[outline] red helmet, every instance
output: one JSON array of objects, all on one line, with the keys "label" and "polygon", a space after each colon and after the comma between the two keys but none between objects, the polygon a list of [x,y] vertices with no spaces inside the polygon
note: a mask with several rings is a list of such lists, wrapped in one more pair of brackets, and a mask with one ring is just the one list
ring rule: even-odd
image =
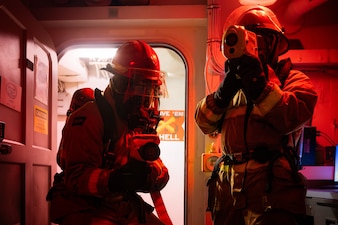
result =
[{"label": "red helmet", "polygon": [[[124,43],[123,45],[119,47],[113,59],[111,64],[109,64],[103,69],[108,71],[115,75],[118,75],[116,80],[113,76],[112,82],[114,82],[112,86],[117,93],[128,95],[158,97],[166,92],[163,88],[165,84],[164,79],[164,73],[160,71],[160,65],[158,57],[155,51],[146,42],[137,40]],[[117,81],[117,79],[123,80],[125,82]]]},{"label": "red helmet", "polygon": [[271,9],[263,6],[254,6],[241,6],[237,8],[229,15],[224,24],[223,30],[224,34],[230,25],[237,25],[244,26],[248,30],[260,35],[265,36],[268,40],[268,44],[271,50],[269,54],[273,54],[273,58],[283,54],[288,51],[289,46],[288,39],[284,35],[284,29]]},{"label": "red helmet", "polygon": [[[152,70],[155,72],[160,72],[160,64],[157,55],[153,49],[149,45],[143,41],[136,40],[136,41],[127,42],[120,47],[117,51],[115,56],[112,61],[112,65],[116,72],[122,75],[129,77],[130,75],[126,69],[141,69]],[[156,76],[153,74],[149,74],[149,76]]]}]

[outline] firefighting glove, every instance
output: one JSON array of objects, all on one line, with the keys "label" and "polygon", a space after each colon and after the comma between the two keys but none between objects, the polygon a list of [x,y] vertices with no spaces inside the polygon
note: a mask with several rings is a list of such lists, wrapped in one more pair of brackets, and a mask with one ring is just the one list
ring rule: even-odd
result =
[{"label": "firefighting glove", "polygon": [[260,95],[263,91],[266,86],[267,82],[263,67],[259,59],[251,56],[245,55],[243,55],[239,60],[239,69],[238,73],[241,78],[244,91],[248,98],[252,100],[256,100]]},{"label": "firefighting glove", "polygon": [[214,98],[216,106],[220,107],[218,108],[223,108],[227,107],[234,96],[241,87],[242,86],[238,76],[237,77],[238,69],[238,64],[236,60],[232,59],[231,60],[227,60],[225,63],[225,70],[226,74],[225,77],[214,94]]},{"label": "firefighting glove", "polygon": [[145,162],[133,160],[129,162],[124,166],[117,170],[110,173],[109,182],[108,181],[109,190],[113,192],[128,191],[135,191],[139,189],[144,186],[147,180],[148,174],[151,172],[148,164]]},{"label": "firefighting glove", "polygon": [[144,186],[141,187],[138,191],[147,193],[150,192],[159,191],[163,189],[165,187],[169,180],[169,175],[167,167],[165,166],[160,158],[156,159],[158,160],[153,161],[149,161],[148,164],[150,168],[150,172],[147,178],[147,181]]}]

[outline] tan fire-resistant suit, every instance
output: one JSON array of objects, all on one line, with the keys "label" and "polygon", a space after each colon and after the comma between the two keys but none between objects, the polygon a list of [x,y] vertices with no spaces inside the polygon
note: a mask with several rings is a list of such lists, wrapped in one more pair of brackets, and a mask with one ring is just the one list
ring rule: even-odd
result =
[{"label": "tan fire-resistant suit", "polygon": [[[223,109],[217,108],[213,102],[213,98],[207,96],[198,103],[195,116],[196,122],[205,135],[214,132],[221,126],[221,145],[225,154],[238,153],[254,150],[262,155],[267,155],[272,152],[283,152],[285,147],[282,142],[288,134],[288,146],[297,146],[302,126],[311,119],[317,99],[317,95],[309,78],[304,73],[291,69],[283,85],[270,67],[268,84],[271,88],[269,92],[261,94],[259,103],[254,104],[246,125],[245,121],[247,104],[243,91],[239,90],[227,108]],[[290,213],[297,215],[305,214],[305,202],[306,188],[303,177],[298,173],[296,179],[288,161],[283,155],[274,158],[270,157],[267,162],[259,162],[253,159],[234,165],[225,165],[221,162],[219,176],[216,180],[214,190],[209,190],[216,193],[212,196],[214,203],[211,207],[214,225],[253,225],[268,224],[278,225],[293,224],[294,220]],[[268,184],[270,191],[266,190]],[[275,217],[276,212],[279,216]],[[271,216],[272,220],[267,218]],[[245,143],[247,141],[247,149]],[[212,184],[209,188],[213,188]]]}]

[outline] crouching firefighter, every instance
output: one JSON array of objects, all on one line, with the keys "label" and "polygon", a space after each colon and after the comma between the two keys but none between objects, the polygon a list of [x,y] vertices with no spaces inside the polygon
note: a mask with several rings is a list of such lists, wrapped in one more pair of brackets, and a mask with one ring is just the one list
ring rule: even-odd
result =
[{"label": "crouching firefighter", "polygon": [[[160,120],[159,109],[159,98],[166,92],[163,74],[160,70],[159,61],[155,52],[149,45],[142,41],[137,40],[124,43],[117,51],[111,63],[103,69],[113,74],[104,92],[95,89],[95,101],[89,101],[79,108],[69,114],[62,135],[62,145],[59,149],[57,161],[63,172],[55,175],[54,183],[47,196],[47,200],[51,202],[51,221],[63,225],[96,225],[100,224],[113,225],[136,225],[140,224],[155,225],[172,224],[167,214],[155,216],[153,212],[154,208],[143,200],[136,192],[150,193],[154,200],[154,205],[157,211],[156,200],[162,201],[160,191],[165,187],[169,179],[168,171],[160,157],[159,138],[156,132],[156,128]],[[161,212],[167,212],[161,208]]]},{"label": "crouching firefighter", "polygon": [[[288,51],[288,41],[283,33],[283,29],[273,12],[268,8],[261,6],[241,6],[233,11],[225,22],[222,44],[222,53],[226,57],[225,68],[225,77],[216,91],[208,95],[197,104],[195,115],[196,123],[204,134],[220,133],[223,156],[219,158],[214,171],[208,183],[209,195],[207,210],[211,212],[214,225],[301,225],[306,217],[305,197],[306,193],[305,179],[299,172],[299,161],[297,150],[301,135],[302,127],[312,118],[317,99],[317,95],[309,78],[304,73],[292,69],[291,59],[278,60],[278,56]],[[242,51],[246,46],[236,46],[239,42],[253,47],[256,43],[240,42],[241,36],[233,37],[241,32],[258,42],[258,52]],[[229,33],[229,27],[237,32]]]}]

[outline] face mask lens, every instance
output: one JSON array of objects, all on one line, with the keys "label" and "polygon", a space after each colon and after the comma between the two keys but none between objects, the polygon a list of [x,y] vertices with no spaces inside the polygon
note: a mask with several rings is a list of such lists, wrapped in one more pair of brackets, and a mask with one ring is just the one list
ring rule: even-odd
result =
[{"label": "face mask lens", "polygon": [[153,84],[149,82],[148,83],[144,82],[139,82],[137,83],[131,84],[130,88],[130,92],[132,95],[143,96],[147,96],[151,97],[156,95],[158,91],[155,90],[159,88],[157,87],[155,87],[154,84]]}]

